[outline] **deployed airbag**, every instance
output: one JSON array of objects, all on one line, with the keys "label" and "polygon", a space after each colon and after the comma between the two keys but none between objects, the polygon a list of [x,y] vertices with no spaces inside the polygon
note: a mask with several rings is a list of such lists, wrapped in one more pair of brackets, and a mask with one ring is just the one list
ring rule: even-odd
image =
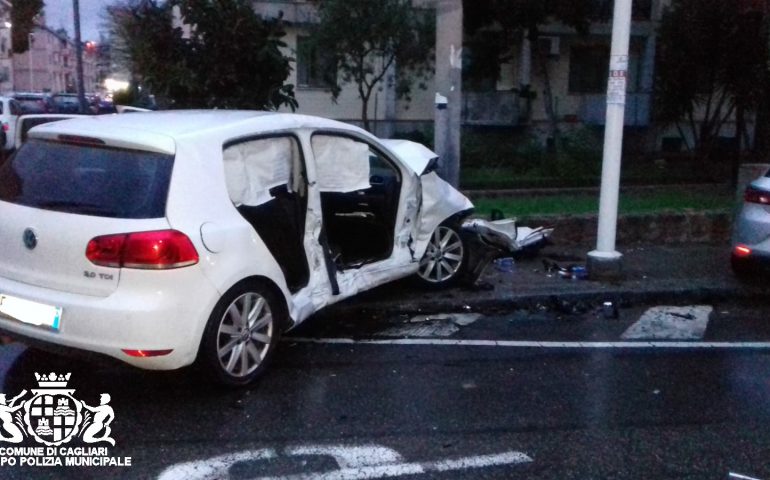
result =
[{"label": "deployed airbag", "polygon": [[312,142],[312,147],[316,163],[318,189],[322,192],[334,192],[345,193],[370,188],[370,171],[369,146],[365,143],[339,136],[321,135],[313,135]]},{"label": "deployed airbag", "polygon": [[269,190],[276,186],[289,184],[295,146],[291,139],[284,137],[262,139],[244,142],[226,148],[223,154],[226,184],[231,201],[236,205],[258,206],[272,199]]}]

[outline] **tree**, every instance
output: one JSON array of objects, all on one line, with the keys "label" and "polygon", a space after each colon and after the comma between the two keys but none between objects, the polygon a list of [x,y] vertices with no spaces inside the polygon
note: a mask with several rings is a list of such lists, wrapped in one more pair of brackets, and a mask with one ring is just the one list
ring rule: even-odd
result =
[{"label": "tree", "polygon": [[[737,148],[749,147],[746,120],[747,115],[756,111],[758,105],[763,103],[768,84],[768,61],[767,20],[765,11],[745,8],[746,3],[733,0],[675,0],[665,13],[660,27],[655,80],[655,119],[665,125],[675,125],[688,148],[704,159],[713,158],[718,151],[718,141],[727,122],[735,119]],[[739,156],[735,154],[733,167],[736,174]]]},{"label": "tree", "polygon": [[[479,73],[485,76],[494,71],[495,76],[499,76],[499,65],[510,55],[509,51],[501,46],[513,44],[515,40],[524,36],[531,42],[535,67],[539,69],[544,81],[544,103],[554,145],[558,149],[560,145],[560,137],[551,84],[548,53],[537,47],[537,41],[540,37],[542,26],[554,22],[560,22],[575,29],[581,33],[586,33],[591,19],[597,14],[596,2],[569,0],[483,0],[474,2],[465,9],[466,15],[465,29],[469,36],[468,44],[473,46],[474,63],[480,66]],[[528,85],[522,85],[522,96],[531,95]]]},{"label": "tree", "polygon": [[41,0],[14,0],[11,6],[11,20],[12,28],[11,32],[12,40],[12,49],[13,53],[25,53],[29,48],[29,35],[33,30],[35,24],[35,20],[42,10],[45,3]]},{"label": "tree", "polygon": [[427,74],[434,41],[435,26],[433,12],[415,9],[410,0],[355,1],[343,0],[319,0],[318,5],[319,22],[311,32],[310,43],[315,50],[329,56],[338,74],[331,85],[332,96],[336,100],[341,92],[341,84],[354,83],[361,101],[361,119],[366,129],[370,128],[368,106],[373,93],[391,68],[398,68],[396,91],[400,97],[408,96],[415,78],[424,78]]},{"label": "tree", "polygon": [[[265,20],[256,15],[247,0],[174,0],[167,2],[152,0],[130,0],[126,3],[108,8],[108,16],[113,35],[117,40],[114,51],[123,59],[136,79],[149,89],[165,103],[174,108],[227,108],[274,109],[282,105],[296,107],[292,85],[284,83],[291,72],[291,59],[281,53],[283,32],[280,19]],[[189,26],[187,33],[183,26],[174,26],[174,7],[178,8],[183,25]]]}]

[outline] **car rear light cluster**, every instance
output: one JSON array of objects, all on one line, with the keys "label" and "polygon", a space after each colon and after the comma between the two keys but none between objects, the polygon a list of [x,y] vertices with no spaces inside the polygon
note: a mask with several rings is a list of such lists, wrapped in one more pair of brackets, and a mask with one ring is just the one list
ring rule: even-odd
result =
[{"label": "car rear light cluster", "polygon": [[745,191],[744,196],[744,200],[749,203],[753,203],[765,205],[770,205],[770,192],[769,192],[749,186]]},{"label": "car rear light cluster", "polygon": [[744,245],[738,245],[733,249],[734,256],[739,257],[747,257],[751,255],[752,251],[750,248]]},{"label": "car rear light cluster", "polygon": [[184,234],[175,230],[156,231],[116,234],[96,237],[89,241],[86,250],[86,256],[92,263],[102,266],[120,268],[153,269],[170,269],[188,266],[196,264],[199,259],[198,253],[189,238]]}]

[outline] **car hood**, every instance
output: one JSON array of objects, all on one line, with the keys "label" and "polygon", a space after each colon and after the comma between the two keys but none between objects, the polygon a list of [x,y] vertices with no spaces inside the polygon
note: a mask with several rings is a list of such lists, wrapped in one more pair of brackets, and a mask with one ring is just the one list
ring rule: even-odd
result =
[{"label": "car hood", "polygon": [[389,139],[380,141],[390,150],[399,157],[401,161],[419,175],[425,174],[433,162],[438,159],[438,155],[423,145],[418,143],[406,140],[399,140]]}]

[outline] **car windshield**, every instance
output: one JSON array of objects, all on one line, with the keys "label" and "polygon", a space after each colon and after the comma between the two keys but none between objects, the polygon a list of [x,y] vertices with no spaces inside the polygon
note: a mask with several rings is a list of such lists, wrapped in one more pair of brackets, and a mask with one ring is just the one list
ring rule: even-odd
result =
[{"label": "car windshield", "polygon": [[54,101],[58,103],[65,104],[75,104],[79,103],[77,97],[72,97],[66,96],[68,97],[54,97]]},{"label": "car windshield", "polygon": [[37,98],[17,98],[17,100],[20,104],[23,112],[26,113],[36,113],[45,112],[45,104],[43,99]]},{"label": "car windshield", "polygon": [[0,168],[0,200],[27,206],[70,213],[128,219],[157,218],[164,216],[170,177],[174,158],[170,155],[134,150],[120,149],[89,145],[80,145],[40,140],[31,140],[22,146],[16,154]]}]

